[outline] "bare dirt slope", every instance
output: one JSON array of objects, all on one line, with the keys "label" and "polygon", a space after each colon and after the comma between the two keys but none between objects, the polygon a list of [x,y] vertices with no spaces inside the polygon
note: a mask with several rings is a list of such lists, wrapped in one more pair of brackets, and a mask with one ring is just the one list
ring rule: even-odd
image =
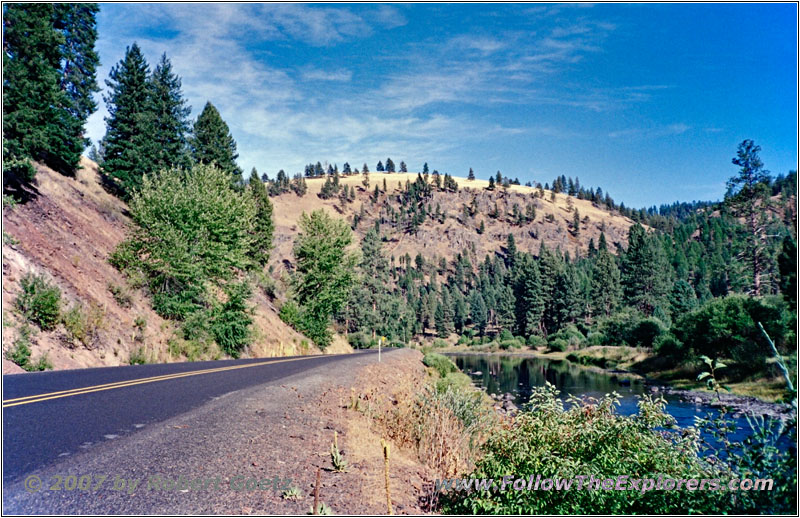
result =
[{"label": "bare dirt slope", "polygon": [[[551,248],[559,247],[573,255],[578,254],[585,255],[591,238],[596,245],[603,231],[613,253],[615,241],[626,245],[628,230],[633,221],[586,200],[570,199],[564,194],[556,194],[553,202],[548,190],[542,199],[535,196],[536,188],[513,185],[506,189],[487,190],[488,181],[456,178],[460,192],[435,192],[429,206],[434,209],[438,204],[446,216],[443,224],[428,218],[415,235],[384,223],[380,229],[387,237],[385,252],[398,258],[406,254],[414,258],[418,252],[427,259],[450,258],[474,246],[476,258],[482,260],[485,254],[499,251],[505,246],[508,234],[514,235],[518,250],[537,253],[542,242]],[[356,189],[356,201],[344,204],[336,197],[325,200],[318,197],[325,178],[307,178],[308,191],[302,198],[291,192],[273,197],[276,231],[273,264],[277,271],[285,267],[291,258],[292,242],[297,230],[297,221],[302,213],[322,208],[334,215],[352,222],[353,215],[359,213],[362,204],[366,213],[365,219],[356,230],[360,237],[373,226],[375,219],[380,217],[382,209],[389,203],[397,210],[398,204],[393,198],[407,182],[415,182],[418,173],[369,173],[370,188],[362,187],[362,174],[341,176],[340,183]],[[512,223],[511,216],[515,202],[524,213],[527,204],[533,204],[537,210],[534,221],[520,226]],[[579,236],[574,236],[570,229],[573,219],[570,204],[577,208],[582,221]],[[463,207],[471,205],[474,197],[477,202],[479,212],[462,223]],[[377,184],[382,190],[385,180],[387,190],[374,205],[370,199]],[[496,203],[500,214],[498,218],[489,217]],[[482,235],[477,232],[482,221],[486,230]]]},{"label": "bare dirt slope", "polygon": [[[46,353],[55,369],[127,364],[133,352],[141,353],[150,361],[178,361],[186,358],[178,342],[173,342],[172,353],[168,343],[175,334],[173,324],[160,318],[151,308],[144,289],[132,289],[129,283],[108,261],[109,255],[124,238],[128,221],[126,204],[102,189],[96,164],[85,158],[75,178],[66,177],[38,164],[36,179],[39,195],[27,203],[3,210],[3,351],[9,350],[18,335],[21,319],[12,305],[20,289],[19,281],[28,272],[45,275],[61,289],[66,309],[78,304],[101,315],[95,338],[83,344],[71,341],[63,325],[50,332],[35,331],[32,340],[33,360]],[[275,307],[263,293],[257,293],[254,299],[256,309],[254,330],[256,338],[246,355],[257,357],[319,353],[310,342],[282,322]],[[111,289],[119,289],[131,298],[129,302],[113,295]],[[11,363],[4,359],[3,373],[18,372]],[[341,345],[329,348],[330,352],[345,352],[346,348]],[[215,357],[217,351],[206,351],[205,357]]]}]

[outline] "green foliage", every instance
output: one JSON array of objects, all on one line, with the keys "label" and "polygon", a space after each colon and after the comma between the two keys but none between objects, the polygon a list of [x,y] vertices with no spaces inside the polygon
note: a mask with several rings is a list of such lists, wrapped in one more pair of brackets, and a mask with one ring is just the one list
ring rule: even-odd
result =
[{"label": "green foliage", "polygon": [[338,435],[336,431],[334,431],[334,442],[332,443],[330,452],[332,465],[335,472],[347,472],[348,467],[349,463],[345,460],[343,455],[338,446]]},{"label": "green foliage", "polygon": [[770,350],[757,326],[757,322],[761,322],[778,347],[784,350],[791,345],[785,341],[789,335],[791,319],[782,302],[774,298],[753,298],[740,295],[732,295],[727,297],[712,300],[694,311],[680,318],[673,327],[673,334],[690,350],[697,355],[703,355],[713,358],[728,358],[750,365],[752,369],[763,364],[770,354]]},{"label": "green foliage", "polygon": [[213,310],[210,320],[210,331],[215,341],[225,352],[236,359],[244,347],[249,345],[251,339],[250,326],[252,322],[251,311],[246,302],[251,295],[250,286],[246,283],[227,285],[226,290],[227,300]]},{"label": "green foliage", "polygon": [[105,313],[102,307],[93,303],[88,308],[84,308],[82,304],[75,304],[63,314],[62,321],[67,332],[67,338],[73,346],[81,344],[91,349],[98,337],[98,331],[103,328]]},{"label": "green foliage", "polygon": [[83,135],[85,121],[95,107],[92,95],[97,89],[94,73],[99,60],[93,49],[97,35],[95,16],[98,9],[95,4],[17,4],[4,4],[3,13],[4,28],[3,37],[4,60],[3,69],[3,132],[4,188],[16,188],[31,181],[35,172],[25,161],[29,158],[41,161],[61,173],[71,175],[78,166],[81,154],[87,142]]},{"label": "green foliage", "polygon": [[141,187],[143,174],[152,171],[148,150],[152,150],[150,139],[153,130],[147,125],[150,88],[148,83],[149,67],[138,45],[135,43],[126,49],[125,57],[112,68],[106,81],[109,91],[104,97],[109,114],[106,120],[106,133],[102,142],[104,146],[102,172],[112,180],[122,195],[128,198]]},{"label": "green foliage", "polygon": [[58,287],[46,280],[45,276],[28,273],[20,280],[21,292],[14,303],[24,317],[44,330],[52,330],[58,324],[61,310],[61,293]]},{"label": "green foliage", "polygon": [[[184,335],[191,340],[213,339],[228,355],[237,356],[250,339],[248,328],[252,320],[246,302],[251,290],[246,282],[236,281],[241,272],[256,267],[252,256],[256,222],[256,204],[250,191],[237,191],[231,187],[230,174],[214,166],[197,164],[188,170],[175,169],[144,177],[141,191],[135,193],[130,203],[132,218],[136,226],[111,257],[112,264],[124,270],[142,272],[150,289],[154,309],[165,318],[185,320]],[[225,293],[225,302],[217,302],[215,286]]]},{"label": "green foliage", "polygon": [[251,173],[248,185],[254,202],[256,207],[256,211],[253,232],[253,242],[251,256],[256,263],[262,266],[266,265],[269,259],[269,254],[272,247],[272,242],[274,230],[273,213],[273,207],[263,182],[258,177],[255,167]]},{"label": "green foliage", "polygon": [[296,326],[320,347],[326,347],[331,342],[331,334],[328,328],[332,315],[341,308],[348,298],[355,279],[353,270],[358,256],[346,250],[352,240],[352,231],[345,221],[334,219],[321,209],[301,216],[299,224],[301,231],[295,240],[294,251],[297,267],[297,271],[293,281],[293,294],[299,308]]},{"label": "green foliage", "polygon": [[18,365],[24,369],[29,364],[31,355],[30,342],[31,330],[26,323],[20,326],[18,331],[19,335],[14,341],[13,347],[6,351],[5,357],[9,360]]},{"label": "green foliage", "polygon": [[147,355],[143,347],[139,347],[131,352],[129,358],[129,365],[142,365],[148,363]]},{"label": "green foliage", "polygon": [[431,352],[425,355],[422,362],[427,366],[436,370],[441,378],[445,378],[450,373],[455,372],[458,370],[455,364],[450,359],[443,355]]},{"label": "green foliage", "polygon": [[234,182],[241,182],[242,171],[236,163],[238,156],[236,143],[231,134],[227,125],[222,118],[218,110],[208,101],[194,124],[189,142],[190,151],[193,159],[197,162],[203,164],[215,164],[222,170],[229,174],[229,178]]},{"label": "green foliage", "polygon": [[[638,415],[627,417],[616,415],[617,395],[609,395],[599,400],[584,402],[571,399],[566,409],[554,387],[549,385],[534,389],[530,402],[530,411],[522,413],[508,426],[491,435],[484,447],[484,455],[469,477],[493,478],[499,482],[509,473],[523,478],[533,473],[543,478],[589,476],[599,479],[615,477],[621,474],[635,474],[635,478],[715,478],[718,474],[695,456],[694,437],[656,430],[674,425],[674,419],[664,412],[665,400],[645,398],[640,401]],[[587,490],[515,491],[509,487],[504,491],[450,492],[442,496],[444,513],[471,514],[684,514],[690,512],[710,512],[715,514],[731,508],[731,503],[714,491],[591,491]]]}]

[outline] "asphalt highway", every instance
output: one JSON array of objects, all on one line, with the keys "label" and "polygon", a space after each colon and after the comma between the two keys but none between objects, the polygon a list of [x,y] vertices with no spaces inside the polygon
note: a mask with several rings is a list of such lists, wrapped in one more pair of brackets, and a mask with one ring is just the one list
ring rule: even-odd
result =
[{"label": "asphalt highway", "polygon": [[[164,364],[86,369],[11,375],[3,376],[3,486],[13,482],[31,472],[83,451],[97,443],[134,434],[141,429],[189,411],[224,395],[258,385],[279,384],[281,379],[314,368],[352,358],[354,354]],[[374,351],[361,351],[354,355],[374,354]]]}]

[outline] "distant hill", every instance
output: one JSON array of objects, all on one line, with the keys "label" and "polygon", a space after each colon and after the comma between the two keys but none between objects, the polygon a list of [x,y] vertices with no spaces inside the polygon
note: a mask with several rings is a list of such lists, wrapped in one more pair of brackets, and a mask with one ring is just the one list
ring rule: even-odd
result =
[{"label": "distant hill", "polygon": [[[511,185],[507,189],[498,186],[492,191],[487,190],[489,181],[454,178],[458,185],[458,192],[433,191],[429,200],[425,202],[429,212],[435,213],[437,205],[444,217],[437,219],[428,215],[415,233],[391,222],[387,212],[399,212],[402,208],[397,198],[407,183],[417,181],[418,173],[369,173],[369,189],[362,186],[362,174],[340,175],[340,185],[355,189],[355,201],[344,203],[337,196],[323,200],[319,196],[325,181],[324,177],[306,178],[308,190],[304,196],[289,192],[272,197],[276,227],[272,263],[275,269],[283,269],[291,259],[293,238],[297,230],[296,223],[302,213],[322,208],[351,222],[363,207],[365,217],[356,228],[357,235],[362,236],[380,219],[381,231],[387,242],[384,248],[386,255],[398,258],[407,254],[413,259],[418,253],[427,259],[442,258],[450,259],[457,254],[473,248],[478,259],[482,260],[486,253],[500,252],[505,246],[508,234],[513,234],[518,250],[536,253],[543,242],[550,248],[558,247],[572,255],[586,255],[591,239],[596,245],[603,231],[613,253],[616,249],[614,243],[626,245],[628,230],[634,221],[602,206],[560,193],[551,201],[552,192],[544,189],[541,199],[534,187]],[[516,223],[514,216],[515,203],[524,216],[528,204],[535,208],[535,218],[530,222]],[[577,208],[581,223],[577,237],[572,230],[574,214],[570,207]],[[372,201],[376,184],[382,191],[385,180],[387,193],[381,192],[377,202]],[[473,207],[473,199],[477,208],[475,215],[464,217],[464,208]],[[496,204],[499,213],[498,217],[491,217]],[[484,222],[484,233],[479,233],[480,223]]]}]

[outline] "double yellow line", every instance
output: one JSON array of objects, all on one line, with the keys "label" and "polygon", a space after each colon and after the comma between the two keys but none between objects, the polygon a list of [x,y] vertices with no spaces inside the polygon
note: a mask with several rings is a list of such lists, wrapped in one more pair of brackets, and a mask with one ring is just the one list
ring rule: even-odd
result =
[{"label": "double yellow line", "polygon": [[1,408],[6,408],[33,403],[49,400],[114,389],[137,385],[193,376],[234,370],[258,366],[318,358],[319,356],[306,357],[278,360],[272,360],[232,366],[192,371],[130,380],[85,387],[24,397],[3,400]]}]

